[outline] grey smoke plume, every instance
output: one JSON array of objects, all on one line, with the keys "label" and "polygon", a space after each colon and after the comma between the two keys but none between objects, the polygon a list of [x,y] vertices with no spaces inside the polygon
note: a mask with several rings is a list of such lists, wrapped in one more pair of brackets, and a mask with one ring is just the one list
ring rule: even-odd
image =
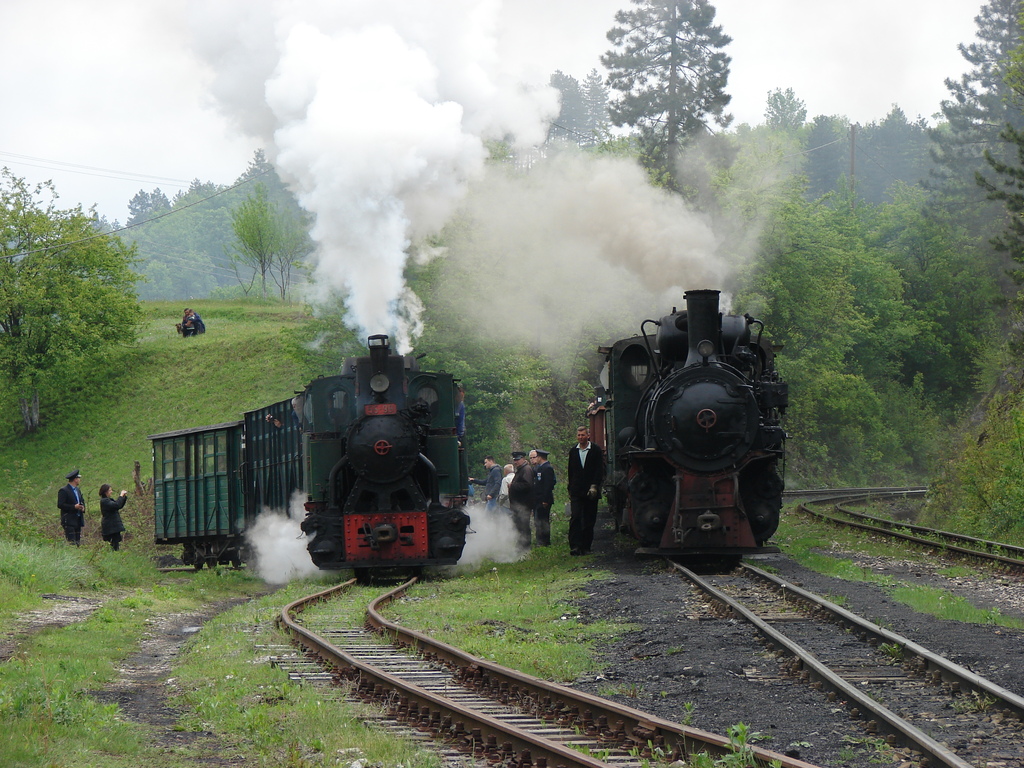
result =
[{"label": "grey smoke plume", "polygon": [[313,236],[319,246],[314,267],[314,300],[347,294],[351,321],[367,333],[390,332],[405,352],[417,328],[419,307],[404,284],[402,273],[409,243],[438,230],[457,207],[470,181],[481,173],[486,155],[485,140],[511,135],[524,147],[543,141],[545,122],[557,112],[557,99],[552,88],[525,92],[503,68],[497,53],[498,0],[375,0],[326,0],[298,3],[269,0],[222,0],[193,5],[197,49],[212,68],[211,94],[241,129],[262,141],[272,162],[316,220]]},{"label": "grey smoke plume", "polygon": [[682,304],[682,292],[688,288],[719,287],[736,266],[720,250],[720,243],[708,218],[691,210],[681,198],[650,185],[643,170],[631,159],[564,152],[534,166],[527,174],[514,174],[495,169],[468,196],[463,215],[468,223],[450,249],[449,258],[461,265],[457,271],[468,276],[459,286],[459,307],[470,315],[484,338],[557,347],[566,344],[566,335],[587,327],[605,332],[609,340],[638,330],[640,321]]}]

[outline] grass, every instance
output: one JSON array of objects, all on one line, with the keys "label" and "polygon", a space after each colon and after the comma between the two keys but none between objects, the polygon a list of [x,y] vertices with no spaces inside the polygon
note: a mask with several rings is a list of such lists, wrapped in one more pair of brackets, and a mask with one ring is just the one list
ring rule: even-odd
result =
[{"label": "grass", "polygon": [[[583,623],[572,605],[590,580],[608,576],[567,557],[567,544],[535,549],[528,559],[515,563],[495,565],[464,573],[453,579],[431,581],[416,586],[408,599],[395,602],[387,610],[392,619],[459,647],[476,656],[550,680],[567,681],[599,671],[596,648],[629,629],[630,625],[607,622]],[[560,530],[563,520],[554,521],[553,540],[562,540],[566,536]]]},{"label": "grass", "polygon": [[142,761],[169,766],[154,753],[148,733],[122,718],[116,705],[103,703],[88,693],[101,689],[117,675],[117,665],[137,651],[153,615],[193,610],[211,600],[264,589],[262,583],[240,573],[205,572],[186,579],[157,575],[146,558],[130,554],[46,544],[36,545],[0,541],[0,621],[7,623],[17,614],[42,604],[41,594],[49,592],[88,597],[103,603],[88,619],[60,628],[47,628],[19,639],[16,654],[0,667],[0,764],[7,766],[96,766],[96,755],[103,755],[103,765],[128,768]]},{"label": "grass", "polygon": [[[872,583],[881,587],[895,600],[917,611],[944,619],[977,624],[994,625],[1020,629],[1024,628],[1024,620],[1003,616],[998,609],[976,608],[965,599],[945,590],[927,586],[906,584],[889,575],[878,574],[839,553],[856,552],[872,556],[926,562],[929,556],[898,544],[874,539],[818,522],[801,515],[784,513],[782,523],[775,539],[787,554],[811,570],[840,579]],[[977,569],[958,565],[942,569],[939,573],[951,577],[991,578]]]}]

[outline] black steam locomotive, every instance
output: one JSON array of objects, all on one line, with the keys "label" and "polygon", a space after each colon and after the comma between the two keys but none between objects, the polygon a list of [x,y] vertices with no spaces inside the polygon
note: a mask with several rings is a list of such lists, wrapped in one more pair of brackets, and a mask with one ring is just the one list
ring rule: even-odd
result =
[{"label": "black steam locomotive", "polygon": [[359,576],[381,567],[411,569],[456,563],[462,554],[469,517],[462,511],[467,499],[468,471],[455,424],[456,383],[451,374],[419,371],[415,357],[392,354],[387,335],[368,337],[369,355],[347,359],[340,375],[316,378],[294,397],[247,413],[242,421],[153,435],[156,543],[183,545],[183,561],[198,568],[223,563],[240,564],[252,555],[245,535],[268,510],[286,513],[299,504],[306,512],[300,528],[311,537],[307,546],[312,562],[323,569],[355,568]]},{"label": "black steam locomotive", "polygon": [[[779,551],[765,545],[779,525],[783,486],[779,465],[784,461],[786,435],[779,422],[788,405],[788,387],[775,369],[775,351],[763,334],[763,323],[749,316],[724,315],[719,312],[719,290],[696,290],[685,293],[686,309],[641,324],[641,335],[621,340],[602,350],[608,357],[601,384],[590,412],[592,433],[606,447],[609,506],[621,531],[630,533],[641,544],[638,553],[704,558]],[[646,331],[648,324],[658,327],[653,339]]]}]

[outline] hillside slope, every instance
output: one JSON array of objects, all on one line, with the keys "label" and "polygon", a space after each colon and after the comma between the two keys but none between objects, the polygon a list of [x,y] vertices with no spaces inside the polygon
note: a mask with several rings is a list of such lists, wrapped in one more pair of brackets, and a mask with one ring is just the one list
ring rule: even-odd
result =
[{"label": "hillside slope", "polygon": [[142,303],[148,321],[135,348],[111,354],[99,369],[88,372],[84,389],[48,403],[47,416],[38,434],[7,439],[0,446],[0,502],[12,502],[28,516],[35,528],[59,530],[55,498],[67,472],[77,467],[83,475],[82,487],[92,513],[98,509],[98,487],[106,481],[119,488],[131,488],[134,461],[140,462],[144,479],[152,474],[150,434],[240,419],[243,412],[288,397],[318,372],[298,371],[296,331],[309,319],[304,308],[292,305],[205,301],[197,307],[209,329],[205,335],[187,339],[178,336],[173,325],[181,316],[181,305],[164,302]]}]

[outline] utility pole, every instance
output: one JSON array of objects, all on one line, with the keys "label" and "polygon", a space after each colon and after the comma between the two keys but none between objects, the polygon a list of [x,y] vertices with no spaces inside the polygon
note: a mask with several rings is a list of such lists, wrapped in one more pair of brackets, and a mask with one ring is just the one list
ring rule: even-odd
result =
[{"label": "utility pole", "polygon": [[855,154],[856,124],[850,124],[850,172],[851,210],[855,210],[856,200],[856,187],[855,164]]}]

